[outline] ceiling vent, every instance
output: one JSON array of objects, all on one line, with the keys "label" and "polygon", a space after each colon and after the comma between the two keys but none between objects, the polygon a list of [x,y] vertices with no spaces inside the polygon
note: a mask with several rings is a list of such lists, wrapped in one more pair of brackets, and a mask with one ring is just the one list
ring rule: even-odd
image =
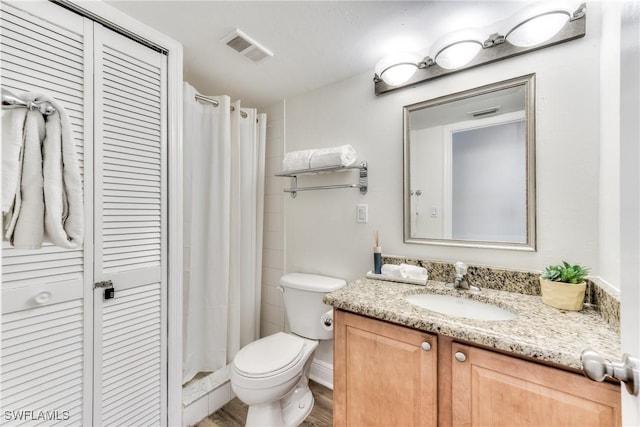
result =
[{"label": "ceiling vent", "polygon": [[221,41],[242,55],[254,62],[257,62],[265,58],[273,56],[273,53],[237,28],[222,38]]}]

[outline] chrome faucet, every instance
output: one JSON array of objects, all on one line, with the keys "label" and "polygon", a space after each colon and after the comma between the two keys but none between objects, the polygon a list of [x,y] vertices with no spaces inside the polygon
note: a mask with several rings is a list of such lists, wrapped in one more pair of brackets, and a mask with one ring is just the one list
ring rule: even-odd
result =
[{"label": "chrome faucet", "polygon": [[467,265],[464,263],[459,261],[455,263],[456,275],[453,284],[453,288],[461,290],[471,290],[471,285],[470,285],[466,276],[467,274]]}]

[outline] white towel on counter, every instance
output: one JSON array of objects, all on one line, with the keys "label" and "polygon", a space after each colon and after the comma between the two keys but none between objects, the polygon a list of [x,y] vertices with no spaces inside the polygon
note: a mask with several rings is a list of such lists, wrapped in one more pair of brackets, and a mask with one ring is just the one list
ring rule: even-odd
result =
[{"label": "white towel on counter", "polygon": [[22,166],[22,151],[24,140],[24,128],[27,110],[23,108],[16,108],[14,109],[6,110],[2,112],[2,214],[4,215],[13,210],[16,194],[19,194],[19,185]]},{"label": "white towel on counter", "polygon": [[400,264],[400,266],[407,278],[419,280],[428,280],[428,273],[426,268],[418,266],[406,264]]},{"label": "white towel on counter", "polygon": [[357,154],[355,150],[352,146],[347,144],[335,147],[320,149],[311,149],[295,151],[286,153],[283,160],[283,171],[292,171],[326,167],[335,166],[350,166],[356,162]]},{"label": "white towel on counter", "polygon": [[383,264],[381,268],[381,274],[384,275],[401,278],[406,278],[406,274],[402,271],[399,265],[391,264]]},{"label": "white towel on counter", "polygon": [[44,212],[42,162],[42,144],[45,134],[45,124],[42,114],[37,111],[27,111],[23,134],[23,151],[19,187],[19,191],[16,193],[12,212],[6,217],[5,228],[5,236],[14,247],[21,249],[37,249],[42,246],[44,235]]},{"label": "white towel on counter", "polygon": [[402,264],[398,265],[390,264],[384,264],[381,269],[381,274],[395,277],[409,279],[422,280],[426,281],[428,278],[428,274],[426,268],[421,267],[407,264]]},{"label": "white towel on counter", "polygon": [[55,109],[54,113],[46,117],[46,134],[43,145],[44,202],[46,207],[44,219],[46,236],[47,240],[56,245],[65,248],[76,248],[81,247],[83,241],[84,221],[83,195],[81,178],[74,140],[72,135],[71,124],[63,107],[54,99],[45,95],[37,95],[34,100],[38,102],[48,101]]}]

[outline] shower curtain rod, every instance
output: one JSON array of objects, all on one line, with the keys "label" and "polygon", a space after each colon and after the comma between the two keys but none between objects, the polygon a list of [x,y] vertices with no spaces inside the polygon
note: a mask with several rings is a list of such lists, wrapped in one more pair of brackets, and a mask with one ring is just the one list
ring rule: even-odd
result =
[{"label": "shower curtain rod", "polygon": [[[199,94],[195,94],[195,98],[196,100],[200,100],[211,104],[216,107],[220,106],[218,101],[204,96]],[[246,112],[241,111],[240,114],[242,118],[247,118],[248,116]],[[231,106],[231,111],[235,111],[235,107]]]},{"label": "shower curtain rod", "polygon": [[47,101],[36,102],[31,100],[24,100],[15,95],[10,90],[1,87],[2,101],[2,109],[25,108],[32,110],[37,110],[44,115],[49,115],[55,113],[55,108]]}]

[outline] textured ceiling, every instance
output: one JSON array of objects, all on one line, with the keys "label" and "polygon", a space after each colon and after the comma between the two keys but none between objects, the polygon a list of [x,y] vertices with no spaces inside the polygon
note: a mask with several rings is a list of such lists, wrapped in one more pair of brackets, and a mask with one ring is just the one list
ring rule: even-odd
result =
[{"label": "textured ceiling", "polygon": [[[184,48],[184,78],[205,95],[229,94],[234,99],[242,99],[244,106],[265,107],[292,96],[307,92],[369,70],[372,76],[375,64],[382,56],[398,49],[426,53],[426,49],[439,37],[452,30],[472,26],[484,26],[504,19],[527,4],[516,1],[485,2],[477,1],[185,1],[112,1],[107,3],[182,43]],[[254,64],[219,41],[228,33],[237,27],[273,52],[275,56]]]}]

